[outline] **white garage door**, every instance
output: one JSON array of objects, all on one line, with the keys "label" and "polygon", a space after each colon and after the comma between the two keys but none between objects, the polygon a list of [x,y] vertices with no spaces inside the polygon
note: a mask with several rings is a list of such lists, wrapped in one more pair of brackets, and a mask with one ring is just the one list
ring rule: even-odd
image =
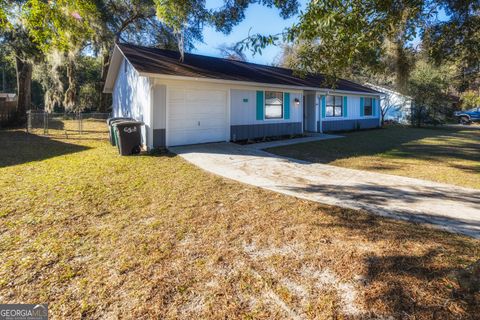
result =
[{"label": "white garage door", "polygon": [[168,93],[168,140],[168,146],[225,141],[227,140],[227,92],[223,90],[214,90],[179,88],[169,88]]}]

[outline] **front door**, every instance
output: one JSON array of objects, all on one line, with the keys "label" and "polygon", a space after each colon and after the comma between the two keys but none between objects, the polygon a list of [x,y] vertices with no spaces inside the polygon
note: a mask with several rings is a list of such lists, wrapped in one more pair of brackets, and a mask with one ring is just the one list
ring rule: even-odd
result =
[{"label": "front door", "polygon": [[307,95],[304,100],[305,102],[305,110],[304,114],[305,120],[304,118],[305,131],[310,132],[317,132],[316,121],[315,99],[315,95]]}]

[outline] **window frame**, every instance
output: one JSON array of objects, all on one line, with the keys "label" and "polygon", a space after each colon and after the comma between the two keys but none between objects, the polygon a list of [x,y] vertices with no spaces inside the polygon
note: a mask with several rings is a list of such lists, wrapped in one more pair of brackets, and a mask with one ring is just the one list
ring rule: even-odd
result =
[{"label": "window frame", "polygon": [[[373,99],[375,98],[369,97],[364,97],[363,110],[363,116],[366,117],[372,117],[373,115]],[[366,101],[369,100],[370,102],[370,114],[367,114],[366,112],[367,108]]]},{"label": "window frame", "polygon": [[[284,91],[267,90],[263,90],[264,94],[264,99],[263,103],[264,113],[263,112],[264,121],[271,121],[280,120],[284,120],[285,114],[285,95]],[[267,111],[266,113],[267,108],[266,99],[266,93],[268,92],[281,93],[282,97],[281,112],[281,117],[269,118],[267,116]]]},{"label": "window frame", "polygon": [[[343,102],[344,104],[343,97],[344,96],[332,95],[326,95],[325,98],[325,118],[340,118],[344,117]],[[327,111],[329,107],[328,101],[328,97],[332,97],[333,99],[333,104],[329,106],[334,109],[332,115],[328,115],[328,113]],[[337,107],[336,100],[339,99],[340,101],[340,115],[336,115],[335,110],[338,106]]]}]

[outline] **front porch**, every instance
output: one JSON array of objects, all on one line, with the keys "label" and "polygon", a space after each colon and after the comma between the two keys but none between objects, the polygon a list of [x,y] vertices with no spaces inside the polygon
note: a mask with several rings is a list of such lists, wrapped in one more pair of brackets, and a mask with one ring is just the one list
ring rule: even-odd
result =
[{"label": "front porch", "polygon": [[307,133],[318,133],[348,131],[376,128],[380,126],[380,106],[378,96],[355,94],[348,94],[336,92],[332,95],[330,92],[314,91],[304,91],[303,118],[303,130]]}]

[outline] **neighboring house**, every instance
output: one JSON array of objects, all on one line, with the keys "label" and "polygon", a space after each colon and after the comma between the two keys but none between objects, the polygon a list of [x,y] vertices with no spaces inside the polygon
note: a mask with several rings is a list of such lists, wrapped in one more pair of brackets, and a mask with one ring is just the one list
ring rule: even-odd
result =
[{"label": "neighboring house", "polygon": [[384,120],[391,120],[395,121],[399,123],[406,124],[410,123],[411,112],[412,106],[412,98],[408,96],[395,91],[388,88],[367,83],[366,86],[384,93],[384,96],[381,98],[380,103],[382,110],[384,110]]},{"label": "neighboring house", "polygon": [[223,141],[235,141],[273,136],[300,134],[306,131],[317,132],[374,128],[379,126],[379,104],[380,92],[347,80],[339,80],[334,90],[323,87],[324,77],[320,75],[310,75],[303,78],[295,76],[293,70],[186,53],[182,63],[178,52],[123,44],[117,44],[114,49],[104,90],[113,94],[113,116],[130,116],[145,123],[142,135],[143,143],[148,149],[160,147]]},{"label": "neighboring house", "polygon": [[2,126],[6,124],[9,124],[12,119],[14,118],[17,105],[17,101],[16,94],[14,93],[0,93],[0,126]]},{"label": "neighboring house", "polygon": [[0,100],[10,102],[16,101],[17,98],[15,93],[0,93]]},{"label": "neighboring house", "polygon": [[16,108],[17,101],[17,97],[15,93],[0,93],[0,111],[2,111],[3,112],[12,110]]}]

